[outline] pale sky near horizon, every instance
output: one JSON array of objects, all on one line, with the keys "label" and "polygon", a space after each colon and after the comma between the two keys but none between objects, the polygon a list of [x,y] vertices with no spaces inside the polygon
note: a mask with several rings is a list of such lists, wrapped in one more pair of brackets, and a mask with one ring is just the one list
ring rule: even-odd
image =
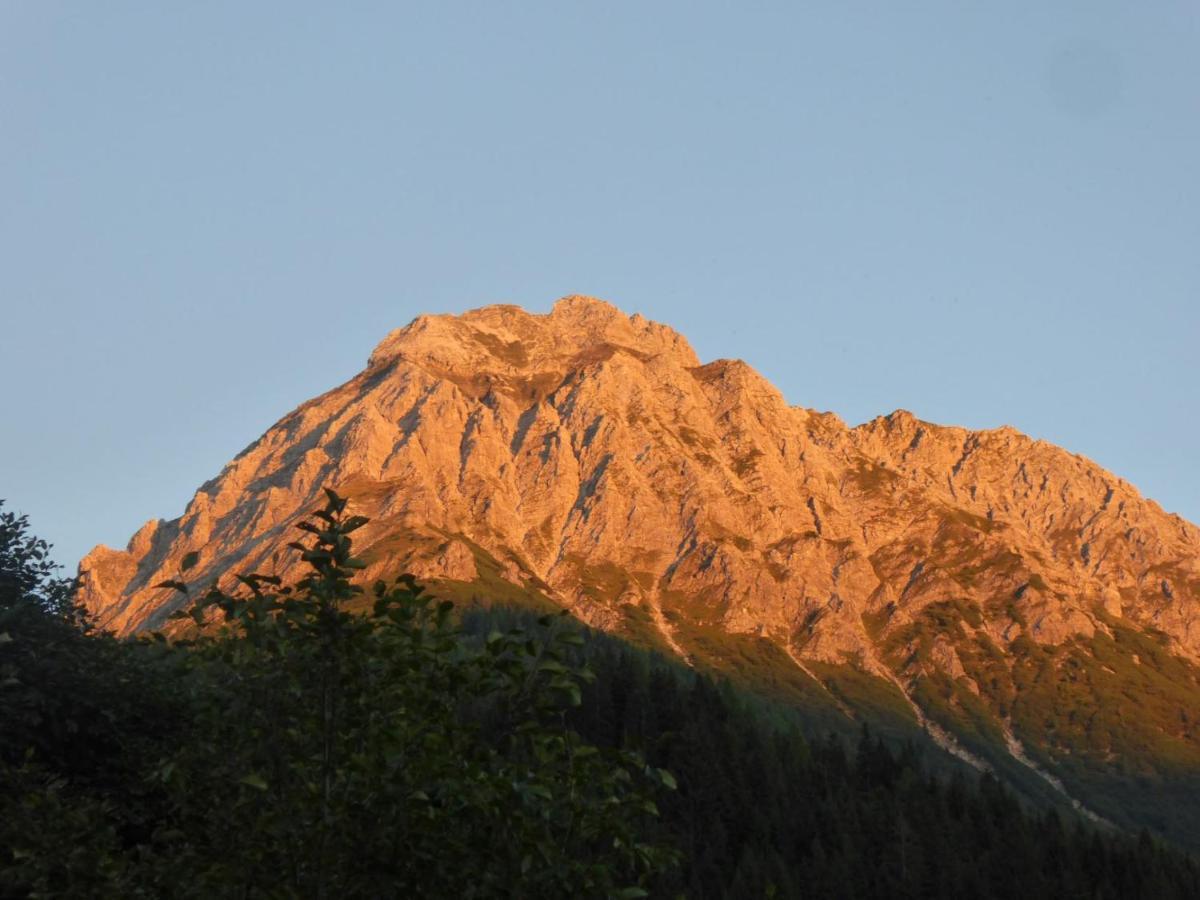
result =
[{"label": "pale sky near horizon", "polygon": [[0,496],[25,513],[69,567],[96,542],[120,547],[145,519],[180,515],[195,489],[293,406],[355,374],[384,334],[424,312],[456,312],[499,301],[545,312],[559,295],[589,293],[677,328],[704,359],[742,357],[777,385],[790,403],[835,411],[852,424],[903,406],[925,419],[977,428],[1008,424],[1097,460],[1170,510],[1200,522],[1198,385],[1200,380],[1200,5],[1192,0],[1113,2],[450,3],[106,3],[0,0],[0,352],[8,400],[0,427]]}]

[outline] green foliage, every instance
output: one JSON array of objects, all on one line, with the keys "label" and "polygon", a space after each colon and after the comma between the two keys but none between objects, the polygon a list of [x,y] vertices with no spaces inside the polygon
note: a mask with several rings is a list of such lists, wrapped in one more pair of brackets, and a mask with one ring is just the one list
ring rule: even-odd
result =
[{"label": "green foliage", "polygon": [[162,644],[122,645],[108,636],[92,633],[72,597],[72,580],[56,577],[45,542],[29,536],[27,518],[4,514],[0,522],[0,896],[85,897],[115,895],[130,862],[125,848],[148,840],[156,803],[143,781],[146,768],[180,722],[179,706],[168,697],[178,666]]},{"label": "green foliage", "polygon": [[[11,609],[19,605],[34,605],[57,617],[78,621],[79,615],[72,599],[74,583],[72,579],[56,576],[57,565],[51,560],[49,553],[51,546],[45,541],[29,534],[28,517],[10,512],[0,512],[0,611]],[[0,499],[0,510],[5,502]]]},{"label": "green foliage", "polygon": [[[212,588],[186,613],[202,628],[200,638],[172,646],[161,639],[132,643],[63,632],[67,655],[45,655],[44,632],[26,622],[14,643],[37,652],[5,659],[20,687],[5,693],[5,720],[23,726],[2,736],[5,767],[0,885],[11,892],[44,895],[314,897],[436,896],[487,897],[639,896],[649,875],[673,863],[673,852],[652,840],[658,800],[673,781],[630,750],[596,748],[566,724],[592,674],[565,653],[581,638],[558,617],[544,617],[534,629],[512,628],[477,641],[458,632],[449,602],[431,600],[411,577],[373,587],[369,611],[359,616],[344,608],[363,592],[351,579],[362,563],[353,555],[351,534],[366,521],[346,514],[344,500],[331,492],[323,509],[301,527],[312,540],[294,545],[311,571],[294,586],[269,575],[244,575],[237,595]],[[35,703],[42,694],[78,706],[55,692],[67,666],[81,666],[78,688],[95,695],[86,711],[115,714],[115,722],[78,720],[73,727],[117,767],[105,778],[73,754],[60,714],[48,715]],[[130,679],[135,674],[147,683],[170,685],[169,697],[147,694]],[[65,869],[57,859],[67,846],[79,860]],[[156,722],[137,721],[139,712],[157,712]],[[105,737],[131,743],[106,747]]]}]

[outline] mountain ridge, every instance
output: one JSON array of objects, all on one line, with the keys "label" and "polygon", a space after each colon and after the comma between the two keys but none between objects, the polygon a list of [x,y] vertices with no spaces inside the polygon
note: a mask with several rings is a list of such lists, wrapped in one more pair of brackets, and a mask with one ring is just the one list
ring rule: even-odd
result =
[{"label": "mountain ridge", "polygon": [[[84,602],[101,624],[124,633],[162,625],[179,600],[152,585],[174,574],[183,553],[200,552],[194,580],[230,579],[235,571],[293,571],[289,530],[325,486],[343,491],[370,521],[359,539],[369,579],[408,571],[461,592],[518,591],[570,609],[587,623],[676,653],[692,663],[732,658],[729,646],[756,640],[854,712],[832,685],[853,668],[900,695],[900,710],[951,752],[991,767],[1002,756],[1087,795],[1087,779],[1116,759],[1187,775],[1200,763],[1200,741],[1189,714],[1200,702],[1200,529],[1142,497],[1133,486],[1084,458],[1006,427],[983,431],[933,425],[902,409],[851,428],[837,416],[795,406],[741,360],[700,361],[682,334],[599,300],[573,295],[540,316],[506,304],[454,316],[422,316],[380,341],[362,373],[284,416],[199,490],[179,520],[147,522],[124,551],[98,547],[81,562]],[[1049,684],[1057,692],[1083,691],[1074,708],[1043,698]]]}]

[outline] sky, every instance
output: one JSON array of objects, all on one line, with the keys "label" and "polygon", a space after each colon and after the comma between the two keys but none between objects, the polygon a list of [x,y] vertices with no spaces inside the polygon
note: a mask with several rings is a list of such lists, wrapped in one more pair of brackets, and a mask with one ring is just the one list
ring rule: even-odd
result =
[{"label": "sky", "polygon": [[534,3],[107,3],[0,0],[0,360],[6,401],[0,423],[0,498],[24,513],[69,568],[96,542],[121,547],[144,520],[179,516],[196,488],[293,406],[355,375],[383,335],[421,313],[458,312],[501,301],[544,312],[563,294],[592,294],[681,330],[703,358],[742,357],[777,385],[791,404],[838,412],[851,425],[903,407],[928,420],[983,429],[1008,424],[1092,458],[1191,521],[1200,521],[1200,414],[1200,5],[1191,0],[950,2]]}]

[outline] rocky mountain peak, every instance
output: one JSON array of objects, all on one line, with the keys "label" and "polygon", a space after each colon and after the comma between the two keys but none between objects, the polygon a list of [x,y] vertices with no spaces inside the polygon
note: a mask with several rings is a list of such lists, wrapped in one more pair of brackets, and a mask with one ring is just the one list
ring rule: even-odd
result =
[{"label": "rocky mountain peak", "polygon": [[[594,298],[571,295],[539,315],[512,305],[489,306],[460,315],[423,315],[382,340],[362,375],[288,415],[198,492],[181,520],[144,526],[122,557],[89,558],[84,568],[111,586],[116,568],[138,570],[119,591],[92,589],[89,603],[126,629],[154,620],[162,602],[144,586],[184,551],[207,545],[211,574],[220,575],[238,560],[261,559],[281,524],[295,519],[323,486],[369,485],[370,512],[454,535],[493,554],[520,586],[533,577],[557,600],[600,622],[632,602],[662,607],[664,597],[706,597],[706,616],[723,627],[772,632],[792,650],[838,661],[846,654],[876,665],[860,616],[900,597],[914,610],[922,582],[945,594],[956,565],[972,555],[984,555],[986,576],[1001,591],[1000,569],[985,564],[1003,550],[1020,561],[1007,577],[1014,593],[1027,575],[1054,596],[1037,634],[1093,633],[1096,625],[1085,597],[1124,591],[1133,609],[1169,633],[1178,651],[1200,658],[1200,621],[1195,604],[1158,601],[1192,596],[1200,534],[1091,462],[1008,428],[980,431],[933,425],[902,409],[852,429],[835,416],[789,406],[774,387],[739,359],[701,363],[678,332]],[[616,608],[587,582],[597,564],[625,572]],[[380,564],[425,566],[414,550]],[[920,562],[925,568],[920,583],[900,577]],[[964,551],[948,558],[951,524]],[[893,579],[884,560],[896,553],[901,562]],[[933,563],[950,579],[934,588]],[[1154,599],[1135,602],[1149,584]]]},{"label": "rocky mountain peak", "polygon": [[[1008,735],[995,745],[1021,766],[1051,765],[1058,752],[1104,761],[1134,739],[1129,729],[1153,710],[1153,725],[1137,732],[1137,746],[1200,765],[1200,735],[1192,729],[1200,691],[1200,530],[1141,497],[1131,485],[1081,457],[1008,428],[980,431],[936,425],[902,409],[851,429],[836,415],[793,407],[751,367],[735,359],[702,363],[678,332],[590,297],[567,297],[543,315],[501,304],[458,315],[423,315],[380,342],[363,373],[285,416],[198,491],[180,518],[145,525],[122,552],[99,548],[81,562],[84,601],[102,623],[122,633],[160,626],[180,600],[155,584],[175,575],[184,553],[201,553],[191,579],[224,581],[246,570],[294,575],[293,528],[332,486],[372,522],[355,535],[370,579],[410,571],[454,597],[531,598],[563,606],[590,623],[701,664],[742,667],[770,658],[853,715],[853,704],[833,687],[836,672],[859,672],[945,745],[978,761],[988,748],[958,746],[954,733]],[[1079,723],[1045,707],[1046,685],[1090,692],[1091,731],[1110,729],[1083,748],[1066,740]]]},{"label": "rocky mountain peak", "polygon": [[684,367],[700,365],[694,352],[682,334],[636,314],[629,316],[603,300],[582,296],[567,296],[556,302],[549,313],[538,316],[513,305],[492,305],[460,315],[424,315],[388,335],[372,352],[368,366],[373,369],[400,359],[473,376],[487,373],[510,374],[561,371],[607,350],[651,358],[665,355]]}]

